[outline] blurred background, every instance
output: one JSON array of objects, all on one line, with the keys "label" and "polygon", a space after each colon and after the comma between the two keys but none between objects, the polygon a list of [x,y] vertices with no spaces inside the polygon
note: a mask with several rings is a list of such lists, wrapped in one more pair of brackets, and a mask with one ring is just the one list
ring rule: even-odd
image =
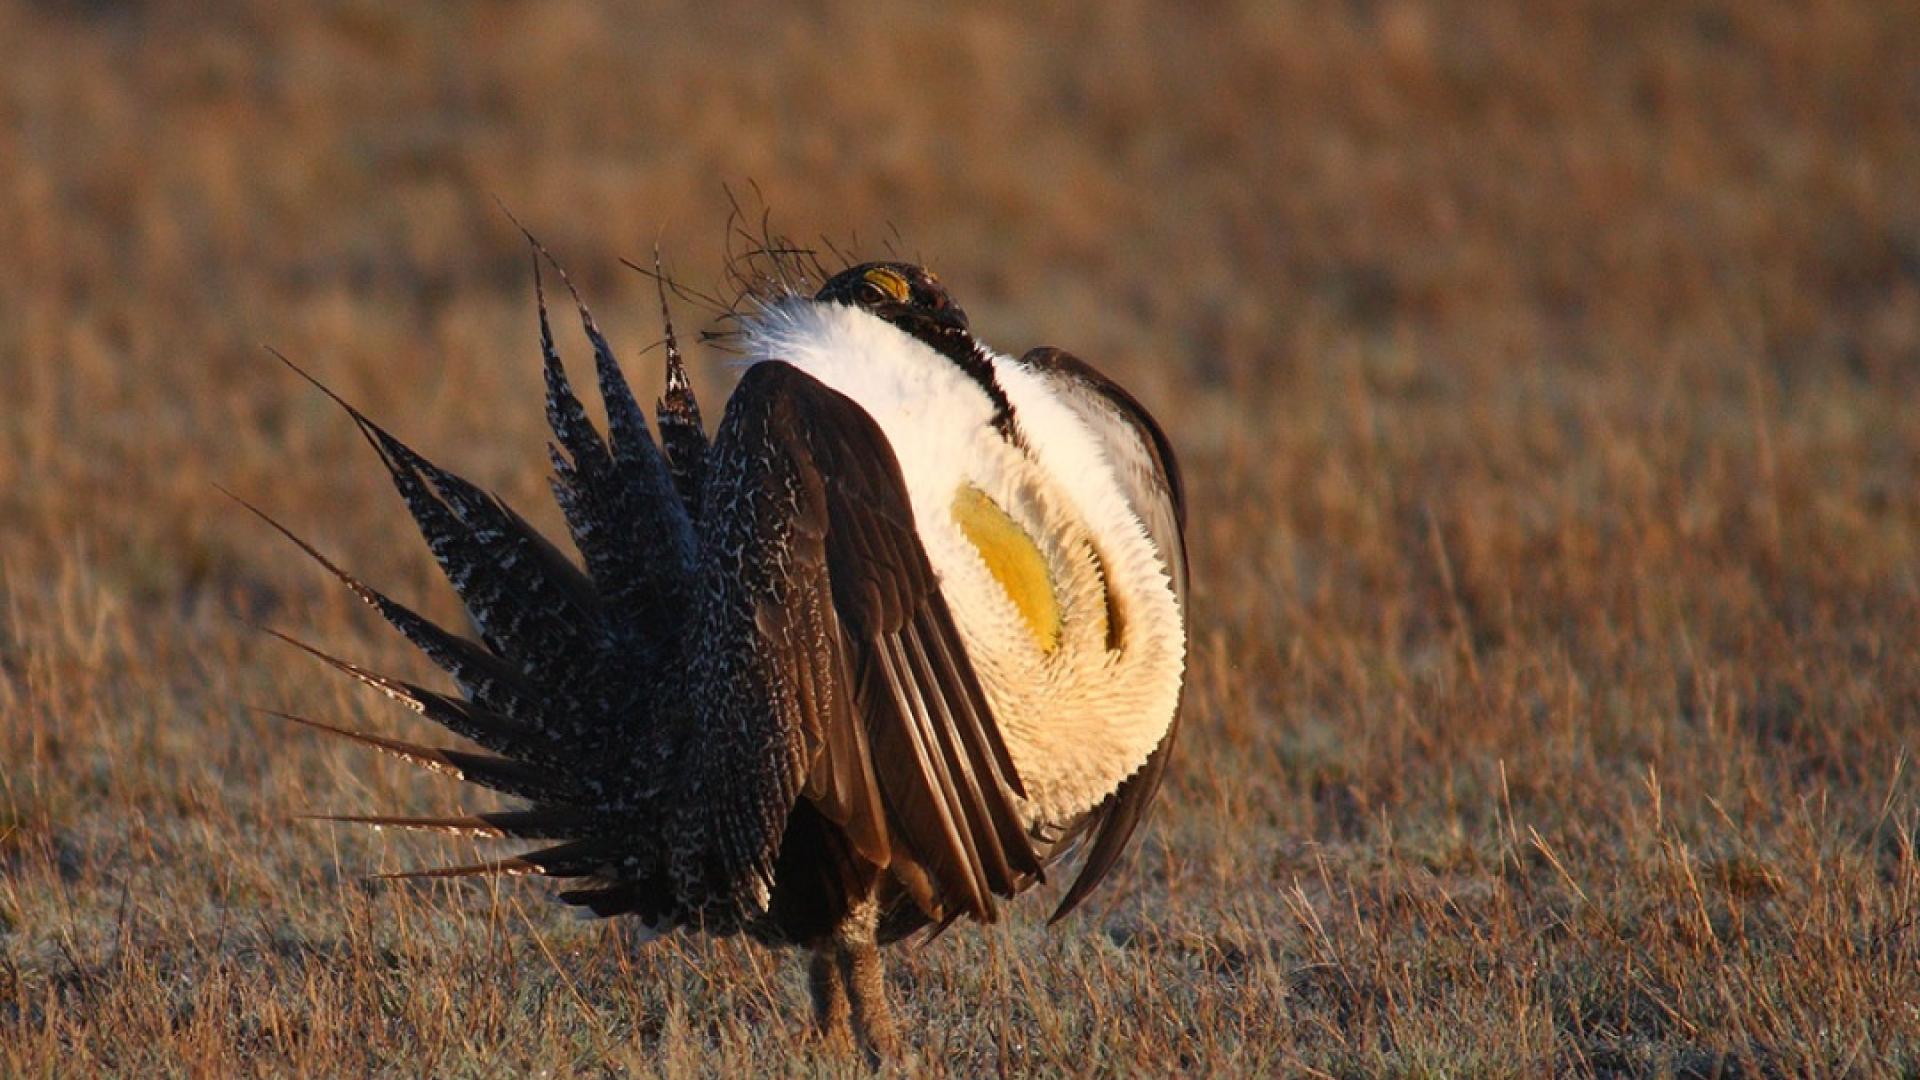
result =
[{"label": "blurred background", "polygon": [[[455,610],[351,425],[262,352],[280,348],[436,459],[498,490],[549,528],[529,258],[503,203],[568,265],[647,398],[660,377],[652,283],[620,263],[652,256],[695,289],[720,284],[730,189],[791,239],[870,255],[889,247],[935,268],[999,349],[1060,344],[1117,376],[1163,419],[1190,475],[1197,587],[1188,749],[1106,934],[1062,960],[1179,976],[1177,1006],[1095,979],[1144,1033],[1187,1018],[1133,1066],[1626,1068],[1822,1068],[1914,1043],[1913,784],[1905,769],[1920,712],[1920,11],[1912,2],[1402,2],[1002,4],[167,3],[0,0],[0,950],[0,1062],[32,1070],[82,1046],[125,1069],[154,1055],[223,1069],[243,1044],[286,1066],[401,1067],[360,984],[315,991],[298,959],[326,941],[364,961],[381,936],[339,939],[342,906],[408,903],[338,891],[392,848],[317,832],[265,840],[294,809],[452,806],[459,794],[274,726],[242,705],[304,705],[388,733],[406,722],[260,643],[236,612],[405,671],[412,662],[362,611],[218,494],[216,482],[259,501],[365,577],[446,617]],[[443,1047],[486,978],[410,1026],[407,1047]],[[1002,1064],[1096,1063],[1067,1026]],[[731,1021],[701,1043],[764,1065],[785,1050]],[[693,356],[711,422],[735,371],[705,348]],[[952,981],[973,944],[941,944],[909,978]],[[158,980],[168,971],[232,996],[197,1013]],[[239,910],[280,953],[209,936]],[[571,1024],[561,1000],[529,1011],[534,1027]],[[495,1045],[477,1069],[528,1065]],[[132,954],[151,978],[108,980]]]},{"label": "blurred background", "polygon": [[[386,404],[460,388],[461,421],[532,424],[518,394],[534,385],[527,256],[495,201],[515,211],[561,255],[629,347],[658,335],[645,280],[618,264],[661,247],[672,271],[699,287],[718,281],[727,186],[761,200],[787,236],[870,251],[889,241],[949,277],[988,339],[1010,350],[1053,341],[1112,369],[1153,403],[1196,410],[1176,435],[1191,454],[1218,453],[1277,424],[1271,403],[1311,398],[1320,413],[1348,409],[1355,385],[1406,409],[1443,409],[1468,428],[1519,395],[1539,409],[1578,410],[1587,384],[1630,372],[1616,394],[1655,412],[1695,385],[1742,417],[1834,383],[1910,392],[1920,360],[1920,20],[1907,5],[1474,3],[1102,4],[1030,12],[1027,5],[706,4],[157,4],[101,2],[0,4],[11,59],[0,82],[0,238],[10,269],[0,281],[0,392],[7,402],[2,490],[13,527],[68,546],[80,531],[109,560],[140,544],[174,553],[212,510],[201,470],[230,476],[307,462],[251,444],[304,398],[261,360],[266,342]],[[473,443],[483,465],[525,471],[512,431]],[[49,501],[90,510],[48,529]]]}]

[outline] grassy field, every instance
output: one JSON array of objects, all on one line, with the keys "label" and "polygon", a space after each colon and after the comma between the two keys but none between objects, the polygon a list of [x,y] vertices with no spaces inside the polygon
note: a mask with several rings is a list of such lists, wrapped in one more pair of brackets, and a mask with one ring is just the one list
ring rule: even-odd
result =
[{"label": "grassy field", "polygon": [[[574,270],[643,388],[660,378],[651,285],[619,264],[660,247],[681,279],[705,286],[722,272],[723,185],[757,184],[785,232],[929,262],[1001,349],[1065,345],[1127,382],[1171,430],[1191,483],[1195,629],[1185,740],[1143,849],[1089,912],[1047,933],[1047,897],[1028,898],[1010,924],[893,954],[915,1071],[1135,1074],[1775,1075],[1920,1072],[1920,14],[1914,3],[1215,3],[1176,11],[1123,1],[1059,13],[823,2],[771,20],[740,5],[228,3],[197,17],[163,4],[0,0],[0,910],[0,1074],[671,1075],[859,1072],[807,1040],[801,965],[727,942],[638,943],[620,926],[574,922],[535,885],[390,888],[363,877],[471,849],[289,821],[298,812],[484,808],[486,799],[249,711],[269,706],[414,738],[421,725],[247,626],[258,620],[384,669],[426,671],[375,618],[214,489],[252,497],[372,581],[447,618],[456,608],[352,425],[260,350],[276,345],[440,460],[496,488],[550,529],[528,255],[493,200],[524,218]],[[711,408],[734,371],[703,350],[697,374]]]}]

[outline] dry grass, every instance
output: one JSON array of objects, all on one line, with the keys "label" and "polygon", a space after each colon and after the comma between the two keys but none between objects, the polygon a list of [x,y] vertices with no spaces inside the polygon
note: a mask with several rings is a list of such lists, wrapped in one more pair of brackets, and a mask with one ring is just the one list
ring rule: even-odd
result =
[{"label": "dry grass", "polygon": [[[1118,373],[1169,422],[1193,482],[1197,620],[1188,737],[1148,843],[1103,908],[1047,935],[1034,901],[1007,928],[959,933],[894,961],[919,1069],[930,1073],[1897,1074],[1920,1071],[1920,782],[1920,139],[1920,8],[1910,3],[1404,5],[1215,3],[1186,16],[1124,2],[1053,16],[834,2],[769,24],[726,3],[636,7],[233,3],[199,18],[141,4],[0,3],[0,659],[0,1074],[848,1072],[801,1039],[804,996],[795,964],[724,943],[631,944],[617,927],[569,922],[532,887],[372,888],[360,875],[419,862],[434,845],[286,823],[300,809],[451,808],[465,793],[250,714],[247,703],[287,706],[388,732],[417,727],[238,622],[255,617],[382,666],[421,669],[373,619],[215,493],[216,481],[256,497],[375,581],[447,615],[452,604],[351,427],[258,352],[267,341],[311,365],[427,450],[542,513],[538,384],[526,259],[491,197],[527,217],[573,266],[631,357],[656,334],[646,282],[617,265],[661,242],[689,281],[717,276],[723,181],[758,180],[789,230],[878,240],[893,222],[1003,347],[1057,341]],[[709,402],[731,374],[703,361]]]}]

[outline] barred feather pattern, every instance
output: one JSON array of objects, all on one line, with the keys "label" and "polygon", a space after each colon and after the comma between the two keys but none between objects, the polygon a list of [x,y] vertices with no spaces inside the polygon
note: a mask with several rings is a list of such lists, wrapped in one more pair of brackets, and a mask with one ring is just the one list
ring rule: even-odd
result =
[{"label": "barred feather pattern", "polygon": [[[477,642],[443,628],[342,570],[286,528],[247,504],[364,600],[457,683],[458,698],[375,673],[289,638],[293,644],[498,756],[414,744],[287,716],[373,749],[530,802],[525,809],[435,820],[340,814],[334,820],[459,834],[563,839],[566,843],[509,859],[398,876],[544,875],[585,880],[560,896],[596,915],[635,913],[658,930],[691,923],[719,933],[750,929],[767,915],[782,828],[799,794],[807,757],[789,724],[766,724],[765,716],[792,716],[771,699],[791,691],[756,645],[756,611],[785,606],[778,552],[794,508],[797,476],[713,466],[710,455],[738,464],[757,452],[739,437],[709,445],[677,345],[670,339],[667,387],[657,412],[665,451],[656,443],[602,331],[573,292],[609,423],[603,437],[574,391],[556,347],[536,257],[536,288],[556,498],[585,569],[560,552],[500,499],[430,461],[331,392],[372,446],[479,635]],[[700,536],[694,527],[699,499],[729,499],[733,526]],[[829,614],[797,606],[819,635]],[[705,478],[717,472],[736,482],[704,491]],[[572,292],[563,270],[535,245]]]},{"label": "barred feather pattern", "polygon": [[656,419],[673,481],[684,505],[697,520],[699,514],[709,443],[702,423],[698,406],[674,330],[666,298],[664,280],[656,251],[654,277],[659,295],[666,362],[666,392],[656,405]]},{"label": "barred feather pattern", "polygon": [[594,353],[600,393],[608,416],[608,438],[603,440],[573,391],[554,344],[543,287],[536,262],[536,287],[547,392],[547,415],[559,445],[549,451],[555,470],[553,489],[575,543],[616,625],[630,644],[650,653],[668,647],[674,638],[667,630],[684,623],[695,545],[692,520],[607,341],[568,278],[554,266],[571,294]]},{"label": "barred feather pattern", "polygon": [[[805,769],[793,673],[777,662],[768,642],[793,632],[816,644],[829,640],[831,618],[808,592],[796,590],[789,558],[801,530],[824,536],[826,521],[818,491],[809,493],[788,455],[770,452],[765,401],[735,401],[709,454],[705,500],[726,512],[713,515],[701,533],[699,618],[692,635],[703,644],[688,672],[699,693],[695,722],[685,728],[686,742],[672,749],[684,782],[672,800],[673,876],[680,894],[714,926],[744,925],[765,912],[771,900],[775,861],[789,813],[799,795]],[[726,784],[726,792],[704,790],[712,784]]]}]

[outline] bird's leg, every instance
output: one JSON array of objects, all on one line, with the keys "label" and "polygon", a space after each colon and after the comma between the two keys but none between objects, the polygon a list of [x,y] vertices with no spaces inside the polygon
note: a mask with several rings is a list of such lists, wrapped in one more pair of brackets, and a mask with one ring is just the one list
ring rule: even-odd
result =
[{"label": "bird's leg", "polygon": [[846,983],[839,963],[837,943],[829,939],[815,942],[809,961],[809,983],[814,1009],[816,1028],[822,1038],[833,1043],[843,1043],[852,1039],[851,1012]]},{"label": "bird's leg", "polygon": [[879,954],[876,934],[879,906],[871,897],[853,905],[847,916],[833,932],[841,977],[850,1002],[854,1030],[872,1057],[881,1060],[896,1056],[899,1046],[899,1034],[888,1003],[883,970]]}]

